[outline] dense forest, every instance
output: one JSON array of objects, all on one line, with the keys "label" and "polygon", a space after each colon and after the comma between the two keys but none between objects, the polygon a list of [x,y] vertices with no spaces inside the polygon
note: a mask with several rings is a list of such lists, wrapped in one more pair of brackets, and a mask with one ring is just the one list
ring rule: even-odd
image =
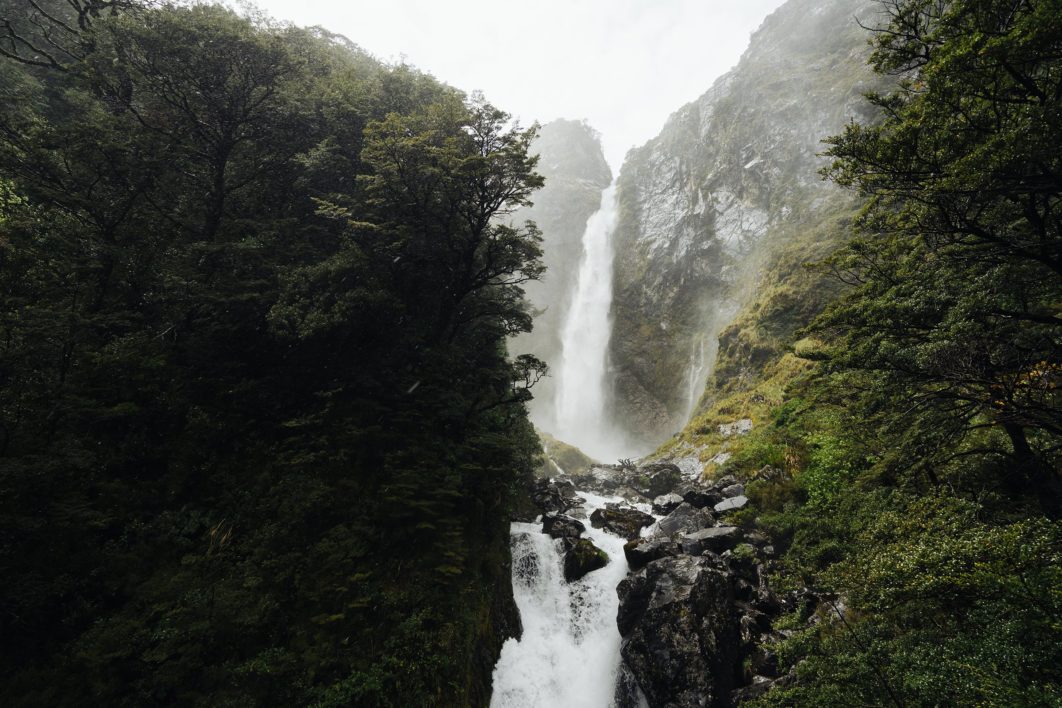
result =
[{"label": "dense forest", "polygon": [[242,17],[219,6],[108,0],[3,0],[0,9],[0,568],[0,690],[7,705],[483,705],[500,640],[519,630],[514,608],[505,604],[509,505],[538,452],[523,406],[543,366],[532,357],[507,358],[505,338],[531,327],[520,285],[542,272],[537,228],[505,220],[542,183],[527,149],[536,130],[522,129],[477,95],[470,98],[407,66],[381,64],[339,36]]}]

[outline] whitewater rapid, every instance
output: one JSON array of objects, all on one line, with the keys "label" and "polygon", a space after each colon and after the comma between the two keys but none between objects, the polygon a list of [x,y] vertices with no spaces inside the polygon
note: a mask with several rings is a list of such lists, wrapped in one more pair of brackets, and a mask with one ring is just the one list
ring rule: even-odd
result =
[{"label": "whitewater rapid", "polygon": [[[542,523],[513,523],[511,529],[513,565],[513,589],[523,626],[523,635],[520,640],[510,639],[505,643],[493,674],[492,708],[606,708],[613,704],[620,667],[621,638],[616,623],[619,602],[616,588],[626,575],[628,567],[623,551],[625,539],[592,527],[585,521],[587,528],[583,535],[610,556],[609,564],[570,584],[565,582],[562,567],[561,542],[542,533]],[[588,515],[608,503],[622,500],[580,491]]]}]

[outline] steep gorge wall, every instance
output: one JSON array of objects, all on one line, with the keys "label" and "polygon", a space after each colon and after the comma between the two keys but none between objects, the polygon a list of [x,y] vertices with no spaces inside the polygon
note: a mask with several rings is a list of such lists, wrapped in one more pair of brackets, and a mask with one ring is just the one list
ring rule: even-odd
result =
[{"label": "steep gorge wall", "polygon": [[[857,23],[874,24],[879,7],[861,0],[790,0],[765,20],[736,68],[719,79],[703,96],[674,113],[659,136],[628,154],[619,179],[620,218],[616,235],[614,322],[610,359],[615,382],[614,409],[634,445],[653,446],[681,428],[692,409],[710,367],[718,334],[755,289],[745,284],[755,276],[757,262],[778,248],[804,224],[813,229],[825,212],[835,211],[850,198],[818,177],[822,137],[838,132],[847,121],[865,119],[862,94],[876,86],[867,66],[866,32]],[[691,382],[691,369],[703,365]]]}]

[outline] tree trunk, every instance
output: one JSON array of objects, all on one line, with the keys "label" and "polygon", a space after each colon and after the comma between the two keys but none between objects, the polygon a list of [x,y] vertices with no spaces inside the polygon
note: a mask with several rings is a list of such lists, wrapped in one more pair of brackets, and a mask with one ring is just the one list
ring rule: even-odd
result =
[{"label": "tree trunk", "polygon": [[1024,427],[1013,423],[1004,423],[1003,427],[1011,440],[1014,452],[1014,457],[1019,467],[1019,473],[1025,475],[1029,486],[1036,495],[1044,512],[1048,517],[1055,518],[1062,516],[1062,487],[1059,483],[1058,474],[1047,466],[1032,449],[1028,441]]}]

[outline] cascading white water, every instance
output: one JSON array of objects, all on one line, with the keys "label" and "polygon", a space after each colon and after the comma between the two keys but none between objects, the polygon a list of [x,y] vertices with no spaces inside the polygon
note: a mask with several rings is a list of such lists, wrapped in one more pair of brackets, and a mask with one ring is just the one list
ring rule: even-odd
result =
[{"label": "cascading white water", "polygon": [[[605,708],[613,704],[620,665],[621,638],[616,623],[618,607],[617,585],[627,574],[627,565],[623,551],[625,539],[588,526],[584,535],[610,556],[609,564],[570,584],[564,581],[560,542],[541,532],[541,524],[512,523],[513,589],[523,626],[523,635],[520,640],[510,639],[504,645],[493,675],[492,708]],[[580,491],[588,513],[620,498],[607,498]]]},{"label": "cascading white water", "polygon": [[614,182],[603,192],[599,209],[588,221],[583,237],[583,253],[579,268],[576,287],[561,333],[562,348],[557,374],[555,409],[555,430],[558,436],[599,460],[612,461],[629,452],[616,432],[607,408],[607,359],[611,332],[612,272],[613,250],[611,238],[617,217],[616,186]]},{"label": "cascading white water", "polygon": [[687,404],[683,420],[689,420],[704,390],[710,366],[705,354],[704,338],[697,341],[691,350],[688,368],[687,385]]}]

